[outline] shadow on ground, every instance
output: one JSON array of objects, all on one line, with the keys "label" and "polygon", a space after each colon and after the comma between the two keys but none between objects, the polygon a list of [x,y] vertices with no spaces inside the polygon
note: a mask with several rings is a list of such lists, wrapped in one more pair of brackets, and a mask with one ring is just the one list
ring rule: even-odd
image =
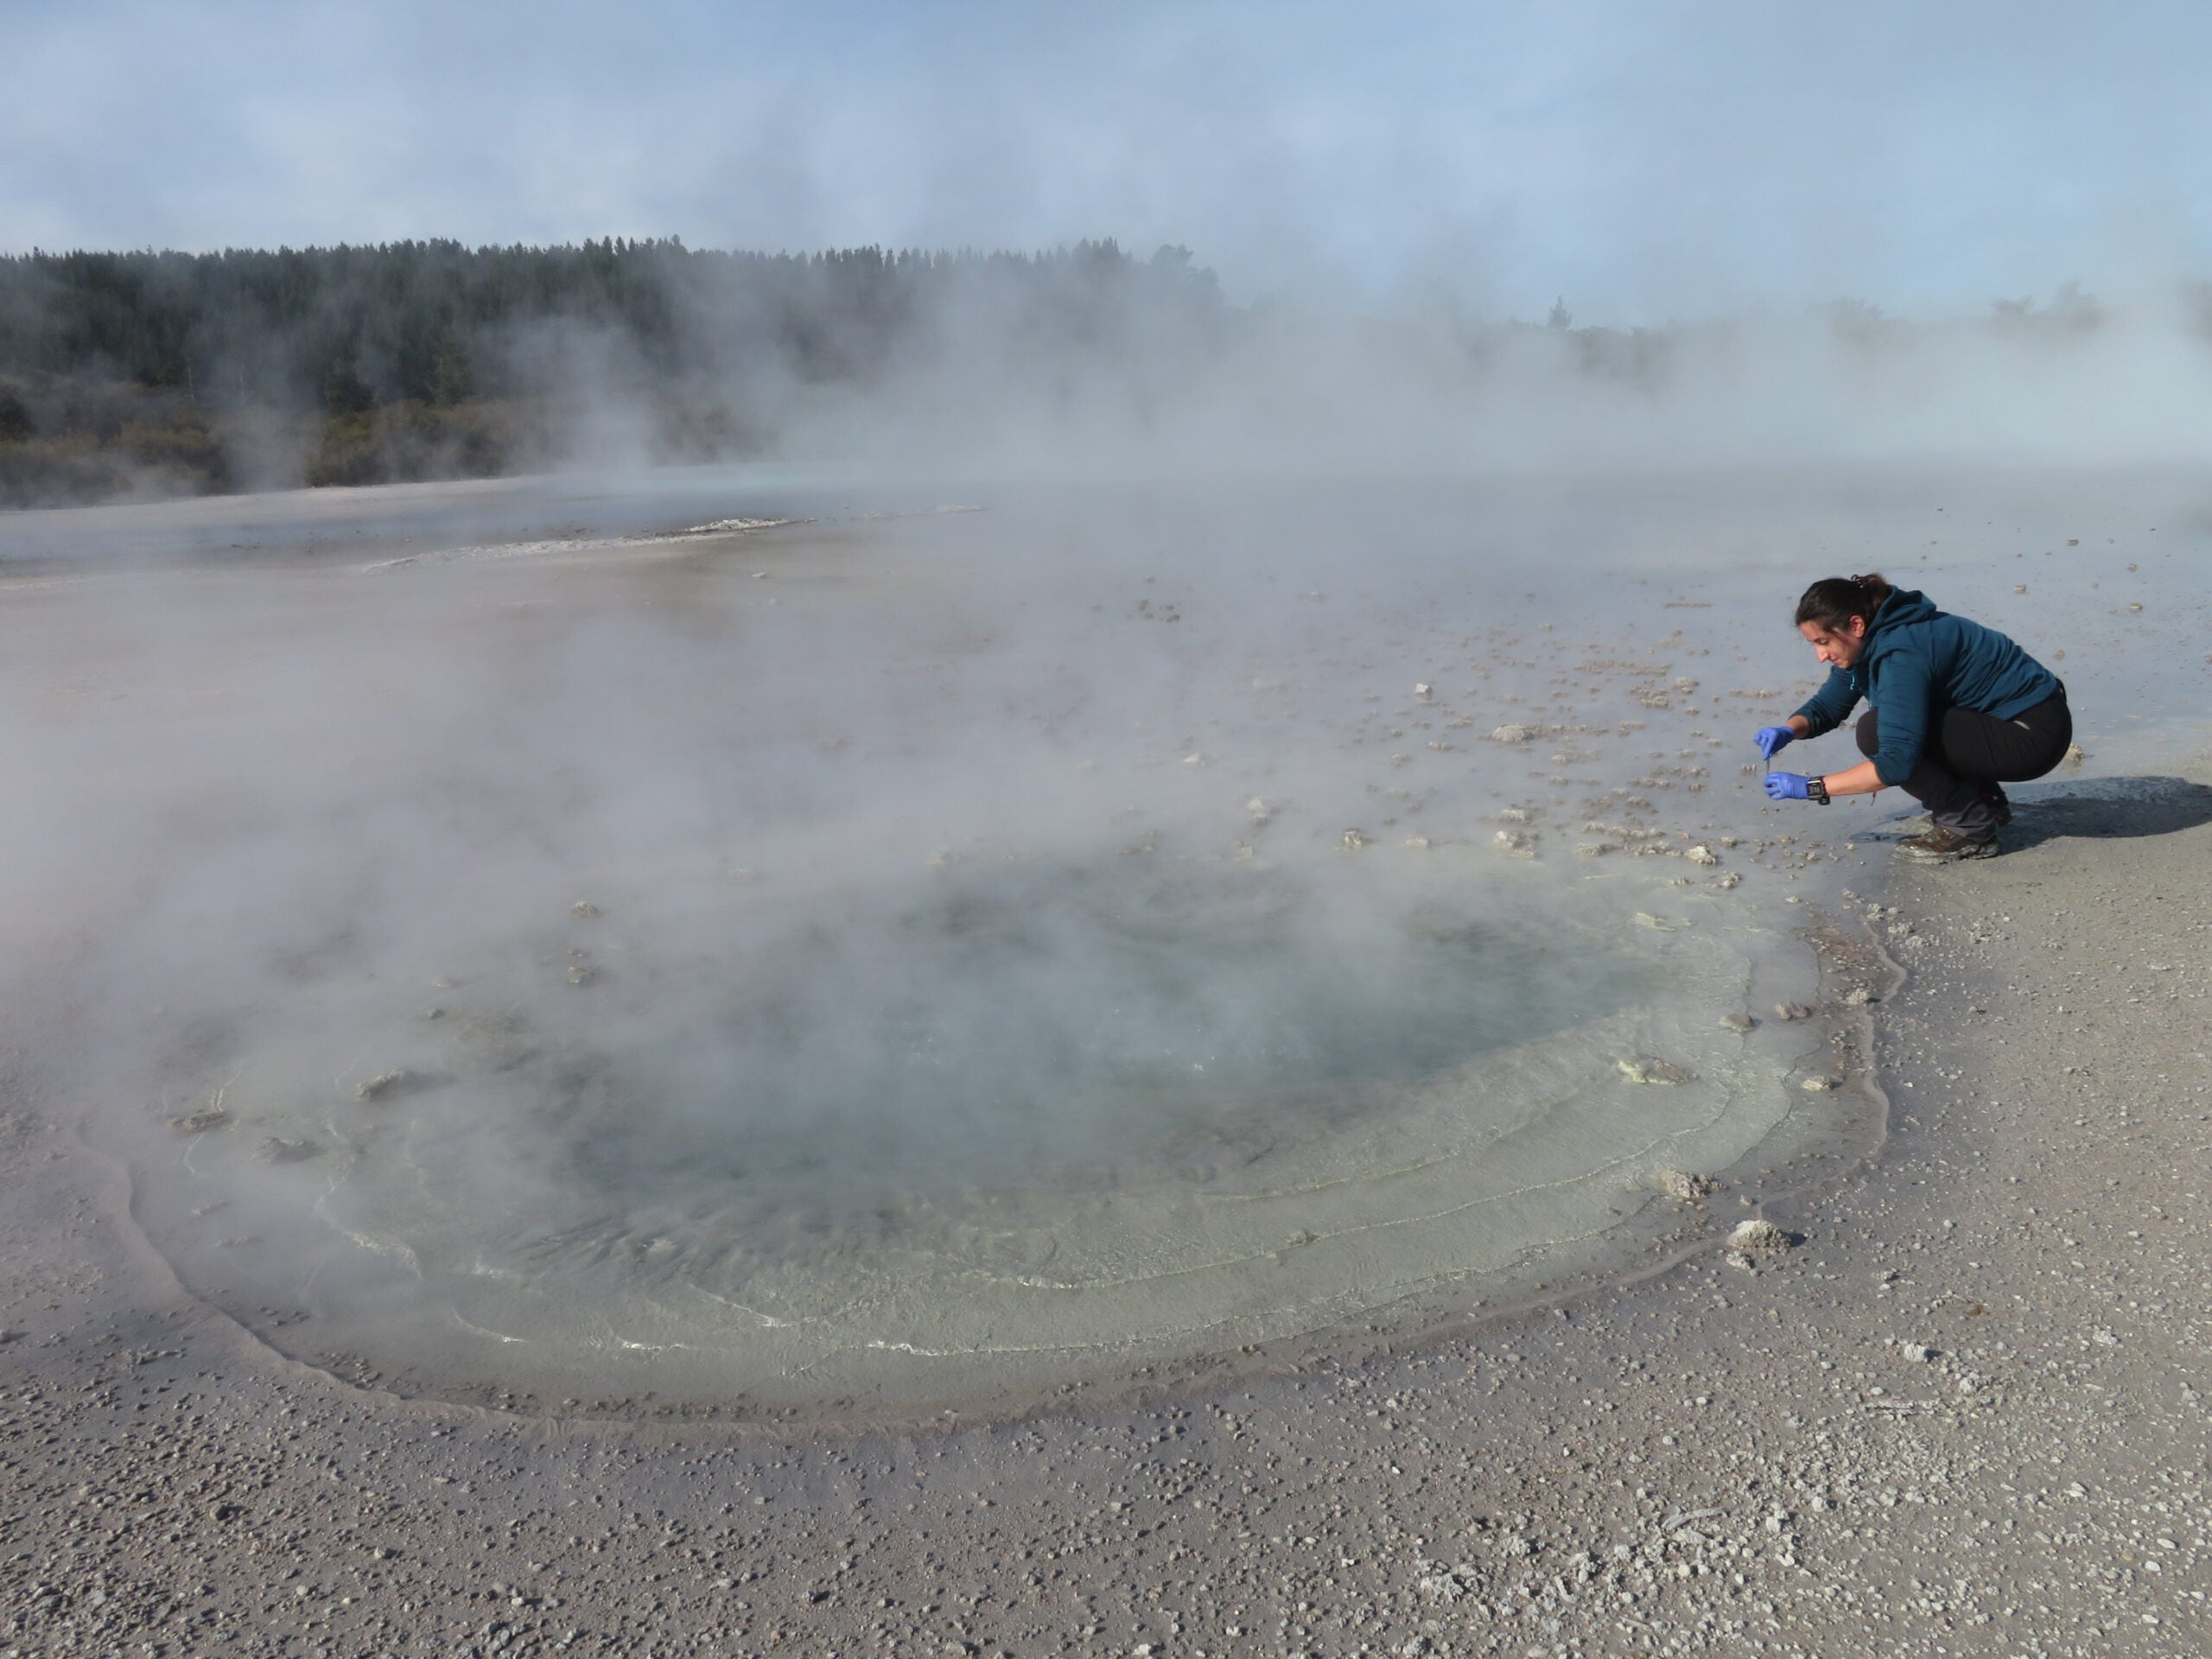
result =
[{"label": "shadow on ground", "polygon": [[[1999,838],[2004,852],[2016,852],[2058,839],[2128,839],[2171,835],[2212,822],[2212,788],[2175,776],[2131,776],[2041,782],[2007,786],[2015,817]],[[1891,842],[1926,828],[1925,815],[1909,815],[1886,821],[1859,840]]]}]

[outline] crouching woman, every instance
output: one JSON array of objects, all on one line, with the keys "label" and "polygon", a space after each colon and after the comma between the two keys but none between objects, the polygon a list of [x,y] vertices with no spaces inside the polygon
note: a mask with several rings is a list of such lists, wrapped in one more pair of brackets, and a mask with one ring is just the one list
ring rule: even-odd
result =
[{"label": "crouching woman", "polygon": [[1942,613],[1919,592],[1895,589],[1878,575],[1818,580],[1805,591],[1796,613],[1799,632],[1829,670],[1826,682],[1784,725],[1763,728],[1755,739],[1769,760],[1787,744],[1834,730],[1863,697],[1869,706],[1855,729],[1864,763],[1825,777],[1770,771],[1764,782],[1770,798],[1815,801],[1899,786],[1929,810],[1933,827],[1898,843],[1901,855],[1929,862],[1986,857],[1998,852],[1997,832],[2012,817],[2002,784],[2039,778],[2057,766],[2071,745],[2072,722],[2063,683],[2008,637],[1965,618]]}]

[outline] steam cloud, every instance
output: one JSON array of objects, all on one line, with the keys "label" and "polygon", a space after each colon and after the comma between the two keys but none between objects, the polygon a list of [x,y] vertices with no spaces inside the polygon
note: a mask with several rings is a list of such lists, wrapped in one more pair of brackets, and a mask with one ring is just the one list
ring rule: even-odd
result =
[{"label": "steam cloud", "polygon": [[[2188,284],[2108,306],[2069,283],[2046,301],[2000,300],[1983,317],[1907,321],[1860,301],[1636,329],[1577,326],[1563,302],[1543,325],[1484,319],[1440,287],[1367,309],[1236,303],[1180,248],[1138,260],[1104,243],[1028,259],[856,252],[792,260],[612,242],[577,249],[466,251],[448,243],[288,255],[41,257],[0,261],[0,491],[29,504],[112,491],[378,481],[569,466],[601,473],[674,461],[771,460],[977,480],[1437,474],[1733,467],[1826,461],[2154,461],[2195,453],[2212,414],[2212,297]],[[264,291],[282,278],[299,289],[298,303],[272,311]]]}]

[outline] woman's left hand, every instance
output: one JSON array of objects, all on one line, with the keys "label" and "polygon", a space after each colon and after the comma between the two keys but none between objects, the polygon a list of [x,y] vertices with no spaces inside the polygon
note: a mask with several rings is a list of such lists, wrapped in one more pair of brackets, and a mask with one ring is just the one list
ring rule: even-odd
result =
[{"label": "woman's left hand", "polygon": [[1809,776],[1777,771],[1767,774],[1764,780],[1765,792],[1771,800],[1810,800],[1809,787],[1813,780]]}]

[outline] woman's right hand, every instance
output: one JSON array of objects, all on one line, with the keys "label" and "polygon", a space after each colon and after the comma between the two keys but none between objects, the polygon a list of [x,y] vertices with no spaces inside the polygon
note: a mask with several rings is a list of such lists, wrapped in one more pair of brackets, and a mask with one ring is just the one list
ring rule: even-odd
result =
[{"label": "woman's right hand", "polygon": [[1796,734],[1791,728],[1786,725],[1777,725],[1760,729],[1755,735],[1755,741],[1764,758],[1770,760],[1781,749],[1795,741]]}]

